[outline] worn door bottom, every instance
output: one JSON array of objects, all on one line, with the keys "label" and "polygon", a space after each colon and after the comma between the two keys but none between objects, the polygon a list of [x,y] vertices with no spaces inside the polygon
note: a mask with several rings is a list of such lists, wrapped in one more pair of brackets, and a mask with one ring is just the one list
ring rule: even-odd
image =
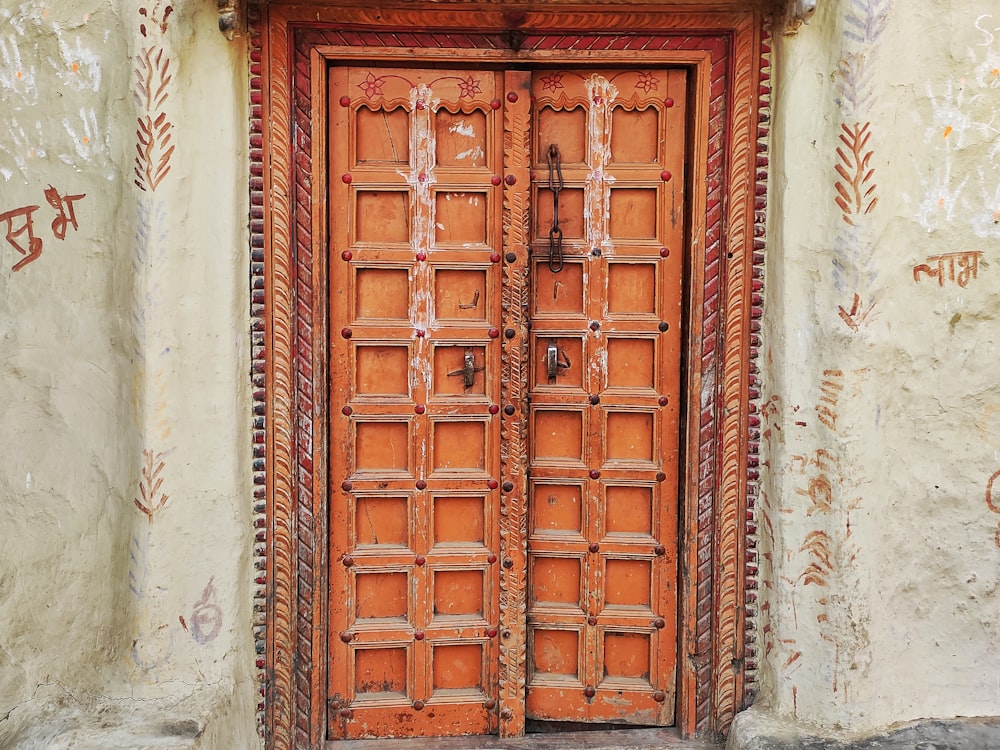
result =
[{"label": "worn door bottom", "polygon": [[432,747],[436,750],[578,750],[585,747],[589,750],[660,750],[665,747],[680,750],[720,750],[724,745],[701,740],[686,740],[681,738],[678,731],[674,728],[658,729],[568,732],[552,734],[530,734],[522,737],[501,739],[495,736],[480,736],[441,738],[385,739],[325,742],[324,750],[427,750]]}]

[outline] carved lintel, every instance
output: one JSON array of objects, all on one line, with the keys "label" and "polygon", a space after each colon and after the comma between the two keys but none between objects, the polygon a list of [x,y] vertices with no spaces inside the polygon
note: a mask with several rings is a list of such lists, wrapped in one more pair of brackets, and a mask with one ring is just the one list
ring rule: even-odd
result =
[{"label": "carved lintel", "polygon": [[245,17],[244,8],[245,4],[243,0],[216,0],[216,4],[218,12],[218,26],[220,31],[228,40],[232,41],[234,36],[238,35],[244,26],[243,21]]},{"label": "carved lintel", "polygon": [[787,36],[794,35],[802,24],[810,19],[815,12],[817,6],[818,0],[787,0],[787,4],[785,9],[782,27],[782,33]]}]

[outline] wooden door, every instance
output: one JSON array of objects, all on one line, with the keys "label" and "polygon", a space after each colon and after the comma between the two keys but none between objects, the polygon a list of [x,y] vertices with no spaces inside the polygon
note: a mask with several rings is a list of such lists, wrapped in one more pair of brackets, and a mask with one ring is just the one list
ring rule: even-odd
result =
[{"label": "wooden door", "polygon": [[[329,154],[331,446],[328,732],[331,738],[484,734],[498,731],[499,673],[519,672],[525,688],[521,704],[502,708],[533,719],[666,725],[673,722],[677,618],[677,518],[683,221],[684,73],[680,70],[538,70],[531,75],[530,117],[503,116],[516,99],[497,71],[336,66],[330,72]],[[503,519],[501,503],[501,421],[527,416],[527,519]],[[504,298],[527,299],[531,325],[526,366],[501,371],[502,324],[501,284],[525,284]],[[528,206],[532,229],[527,275],[501,273],[522,248],[503,247],[505,189],[510,202]],[[512,125],[531,130],[516,137],[532,144],[531,177],[518,184],[503,162]],[[501,376],[525,372],[517,393],[529,394],[525,404],[501,409]],[[499,564],[524,559],[523,591],[500,591]],[[501,598],[526,602],[526,620],[498,634]],[[499,528],[527,529],[501,549]],[[562,261],[549,239],[561,233]]]},{"label": "wooden door", "polygon": [[[532,83],[534,138],[534,237],[532,245],[529,523],[528,528],[527,717],[539,719],[667,725],[674,721],[677,614],[678,427],[679,415],[684,198],[683,179],[685,75],[682,70],[630,71],[536,71]],[[559,184],[558,231],[553,232],[554,193]]]},{"label": "wooden door", "polygon": [[496,94],[498,74],[492,72],[340,67],[331,70],[330,156],[331,372],[331,537],[328,724],[331,737],[475,734],[496,732],[498,471],[499,467],[499,242],[501,227],[493,176],[501,173]]}]

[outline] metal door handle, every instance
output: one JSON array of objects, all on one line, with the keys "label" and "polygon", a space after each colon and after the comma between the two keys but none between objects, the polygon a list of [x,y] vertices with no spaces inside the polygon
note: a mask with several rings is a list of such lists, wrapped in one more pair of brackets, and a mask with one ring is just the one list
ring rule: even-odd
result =
[{"label": "metal door handle", "polygon": [[566,354],[565,350],[559,349],[554,339],[549,342],[546,351],[546,363],[548,379],[550,383],[555,382],[557,378],[559,369],[567,369],[571,366],[571,362]]}]

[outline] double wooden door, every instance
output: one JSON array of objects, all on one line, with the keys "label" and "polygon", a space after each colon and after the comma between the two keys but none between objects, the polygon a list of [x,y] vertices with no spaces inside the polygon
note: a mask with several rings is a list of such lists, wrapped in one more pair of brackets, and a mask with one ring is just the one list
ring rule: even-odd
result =
[{"label": "double wooden door", "polygon": [[679,430],[684,223],[685,79],[684,69],[544,68],[529,70],[415,68],[342,65],[329,70],[330,522],[327,719],[329,738],[521,733],[527,720],[670,725],[674,719],[677,641]]}]

